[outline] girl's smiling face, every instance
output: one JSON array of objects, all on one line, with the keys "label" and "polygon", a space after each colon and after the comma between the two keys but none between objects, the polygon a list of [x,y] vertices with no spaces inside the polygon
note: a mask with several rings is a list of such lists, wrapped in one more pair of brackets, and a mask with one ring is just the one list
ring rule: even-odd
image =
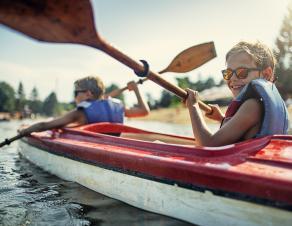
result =
[{"label": "girl's smiling face", "polygon": [[[234,70],[238,68],[257,68],[257,66],[255,62],[250,55],[249,55],[245,52],[240,52],[238,53],[234,53],[233,55],[229,56],[226,62],[227,64],[227,68]],[[233,95],[235,97],[239,94],[242,88],[251,81],[260,77],[260,71],[255,70],[249,72],[246,78],[242,79],[239,79],[234,73],[233,76],[227,82],[227,84]]]}]

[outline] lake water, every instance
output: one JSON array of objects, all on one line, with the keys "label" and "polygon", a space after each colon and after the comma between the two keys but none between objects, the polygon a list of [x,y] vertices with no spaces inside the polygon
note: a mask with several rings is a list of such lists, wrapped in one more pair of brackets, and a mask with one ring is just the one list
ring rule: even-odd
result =
[{"label": "lake water", "polygon": [[[98,225],[107,226],[112,225],[159,226],[185,226],[190,224],[181,221],[160,215],[141,210],[97,193],[75,183],[62,180],[46,172],[27,161],[18,154],[18,141],[0,149],[0,176],[1,180],[0,189],[0,225],[8,226],[43,225],[54,225],[59,226],[68,225]],[[174,125],[166,123],[135,121],[126,121],[126,124],[149,130],[183,135],[192,136],[191,126]],[[31,123],[31,121],[0,122],[0,142],[7,138],[15,136],[17,128],[23,123]]]}]

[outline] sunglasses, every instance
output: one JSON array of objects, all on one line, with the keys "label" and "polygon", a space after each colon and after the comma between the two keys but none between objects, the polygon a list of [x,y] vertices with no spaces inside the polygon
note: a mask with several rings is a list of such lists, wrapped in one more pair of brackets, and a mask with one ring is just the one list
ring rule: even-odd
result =
[{"label": "sunglasses", "polygon": [[224,70],[222,70],[223,78],[226,80],[230,80],[234,73],[238,79],[243,79],[247,78],[247,77],[249,73],[249,72],[254,71],[261,71],[261,69],[259,68],[238,68],[234,70],[233,70],[229,68],[228,68]]},{"label": "sunglasses", "polygon": [[74,93],[74,97],[77,97],[79,93],[83,93],[87,91],[85,90],[75,90]]}]

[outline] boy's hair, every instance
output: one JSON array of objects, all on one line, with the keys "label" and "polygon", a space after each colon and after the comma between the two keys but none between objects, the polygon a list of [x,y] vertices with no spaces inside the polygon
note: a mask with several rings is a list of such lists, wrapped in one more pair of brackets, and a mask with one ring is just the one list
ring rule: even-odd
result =
[{"label": "boy's hair", "polygon": [[92,94],[95,99],[100,99],[104,93],[105,91],[105,87],[102,81],[99,77],[95,76],[89,76],[75,81],[74,84],[75,90],[82,90],[86,91],[89,90]]},{"label": "boy's hair", "polygon": [[269,47],[259,41],[253,42],[242,41],[232,47],[226,55],[226,61],[232,55],[237,53],[244,52],[248,54],[254,60],[258,68],[264,69],[270,66],[274,72],[276,61],[275,57],[273,53],[269,48]]}]

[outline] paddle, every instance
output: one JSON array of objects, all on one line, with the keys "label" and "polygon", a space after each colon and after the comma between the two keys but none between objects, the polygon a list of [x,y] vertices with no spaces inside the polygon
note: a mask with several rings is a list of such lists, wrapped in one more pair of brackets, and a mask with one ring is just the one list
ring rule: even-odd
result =
[{"label": "paddle", "polygon": [[[193,46],[179,53],[164,70],[160,71],[159,74],[162,74],[166,72],[174,72],[181,73],[188,72],[202,65],[216,56],[214,43],[212,42],[207,42],[209,43],[205,43]],[[117,90],[112,91],[108,94],[105,95],[107,96],[112,96],[112,97],[120,95],[123,91],[127,90],[129,88],[126,86],[122,88]],[[140,79],[135,83],[137,84],[143,84],[149,78],[145,77],[147,78]]]},{"label": "paddle", "polygon": [[[92,10],[90,2],[87,0],[74,1],[74,5],[71,0],[60,0],[56,1],[46,0],[16,1],[0,0],[0,22],[31,37],[41,41],[61,43],[73,43],[82,44],[96,48],[106,53],[110,56],[134,70],[137,73],[144,73],[144,65],[132,59],[111,45],[101,38],[95,29]],[[187,97],[186,91],[170,83],[162,78],[156,73],[149,70],[146,77],[171,92],[184,99]],[[199,105],[202,110],[211,113],[212,111],[211,107],[199,101]],[[1,143],[2,146],[22,137],[18,135]]]},{"label": "paddle", "polygon": [[0,148],[4,146],[5,145],[9,145],[10,143],[23,137],[23,135],[17,135],[9,139],[5,139],[1,144],[0,142]]},{"label": "paddle", "polygon": [[[74,5],[71,0],[61,0],[57,1],[43,0],[35,1],[0,1],[0,22],[29,36],[41,41],[64,43],[75,43],[87,45],[99,49],[132,69],[136,72],[144,72],[144,65],[132,59],[111,45],[101,38],[95,29],[92,10],[90,2],[87,0],[74,1]],[[147,77],[154,82],[171,92],[184,99],[187,97],[186,91],[170,83],[162,78],[156,73],[149,70]],[[208,112],[212,112],[211,107],[200,101],[199,104],[202,110]]]}]

